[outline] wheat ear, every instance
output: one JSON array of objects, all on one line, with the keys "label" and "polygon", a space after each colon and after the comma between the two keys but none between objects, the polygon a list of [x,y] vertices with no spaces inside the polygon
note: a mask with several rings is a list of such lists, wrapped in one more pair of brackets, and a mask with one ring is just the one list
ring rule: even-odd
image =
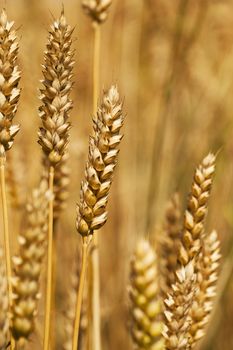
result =
[{"label": "wheat ear", "polygon": [[8,298],[7,289],[6,272],[4,259],[3,252],[2,248],[0,248],[0,349],[6,349],[8,345],[9,339],[9,329],[8,310]]},{"label": "wheat ear", "polygon": [[83,8],[87,15],[91,18],[93,22],[102,23],[107,19],[108,14],[108,10],[112,2],[112,0],[82,0],[82,4]]},{"label": "wheat ear", "polygon": [[213,304],[216,293],[217,283],[218,279],[219,261],[221,257],[220,252],[220,242],[216,231],[212,231],[210,234],[206,234],[203,240],[202,250],[200,258],[198,261],[198,270],[197,274],[198,288],[194,301],[191,308],[192,326],[190,331],[193,347],[199,339],[201,339],[205,334],[205,325],[209,322],[210,314],[213,308]]},{"label": "wheat ear", "polygon": [[166,340],[166,346],[170,349],[192,349],[194,345],[194,338],[192,334],[192,330],[195,326],[196,321],[192,316],[192,309],[194,302],[199,294],[200,287],[198,279],[198,272],[200,263],[202,259],[202,243],[205,238],[205,233],[204,226],[207,213],[207,207],[213,180],[213,176],[215,171],[215,156],[210,153],[196,169],[187,208],[184,219],[184,228],[181,247],[179,254],[179,259],[181,267],[176,274],[177,279],[176,283],[172,286],[172,291],[165,302],[166,308],[165,315],[167,320],[166,325],[168,330],[165,334]]},{"label": "wheat ear", "polygon": [[51,193],[49,204],[48,227],[48,254],[46,302],[44,333],[44,350],[48,350],[49,348],[51,321],[52,280],[53,270],[52,264],[53,258],[53,214],[54,172],[57,165],[62,159],[65,153],[69,137],[70,122],[69,121],[69,113],[72,107],[72,102],[70,98],[70,93],[73,85],[72,80],[73,59],[74,51],[71,49],[73,29],[68,25],[63,10],[60,18],[52,24],[49,35],[47,47],[44,57],[43,73],[44,77],[42,81],[43,85],[40,96],[42,103],[39,110],[39,115],[42,122],[42,126],[39,131],[39,143],[42,148],[47,166],[49,182],[49,189]]},{"label": "wheat ear", "polygon": [[27,226],[22,232],[19,237],[19,243],[20,247],[18,256],[15,256],[13,260],[15,269],[15,275],[13,281],[13,294],[14,296],[12,308],[12,333],[15,339],[18,340],[22,338],[28,339],[34,329],[34,321],[37,310],[37,302],[39,295],[39,280],[42,263],[45,253],[45,243],[47,228],[48,199],[46,193],[48,187],[47,182],[42,180],[38,188],[33,191],[31,198],[26,207]]},{"label": "wheat ear", "polygon": [[[8,22],[6,11],[3,9],[0,14],[0,32],[1,38],[0,61],[0,170],[1,192],[3,212],[4,233],[4,237],[6,261],[7,282],[8,284],[9,305],[10,307],[12,295],[11,274],[12,274],[11,267],[10,241],[8,219],[8,217],[5,171],[6,161],[6,152],[12,147],[15,135],[19,132],[19,125],[12,125],[17,110],[20,93],[20,90],[18,86],[20,78],[20,74],[17,63],[18,47],[16,33],[13,27],[14,22]],[[14,342],[12,338],[12,350],[14,347]]]},{"label": "wheat ear", "polygon": [[185,265],[191,260],[199,254],[201,250],[201,242],[203,237],[205,233],[204,226],[207,213],[209,207],[207,207],[213,181],[213,176],[215,172],[215,165],[216,157],[210,152],[203,160],[201,164],[196,169],[187,208],[184,219],[183,246],[180,251],[179,259],[181,264]]},{"label": "wheat ear", "polygon": [[[93,119],[94,135],[89,140],[89,154],[88,161],[86,165],[85,176],[85,180],[81,183],[80,202],[77,208],[77,219],[76,224],[77,230],[83,238],[83,255],[86,256],[89,243],[92,238],[93,232],[103,226],[107,219],[107,213],[106,208],[114,171],[117,161],[117,156],[119,152],[118,146],[122,138],[120,131],[124,121],[124,117],[122,113],[122,105],[117,88],[113,85],[108,91],[104,93],[102,103],[96,115]],[[84,284],[81,281],[81,277],[85,275],[86,266],[82,264],[80,283],[77,295],[77,302],[73,341],[73,350],[75,350],[77,345],[83,288]],[[85,265],[87,260],[85,256]],[[98,319],[101,316],[97,315]]]},{"label": "wheat ear", "polygon": [[[86,13],[92,20],[92,25],[94,33],[93,67],[93,114],[95,114],[97,110],[98,104],[99,87],[100,75],[100,58],[101,36],[101,25],[107,18],[108,9],[113,1],[111,0],[82,0],[82,4],[83,8]],[[100,277],[99,266],[99,249],[98,236],[95,232],[93,241],[94,245],[94,249],[92,251],[91,260],[93,275],[93,280],[88,282],[94,286],[90,288],[89,297],[92,310],[93,319],[92,322],[92,329],[94,342],[93,342],[95,350],[100,350],[101,346],[100,330],[101,328],[99,314],[100,316],[100,300],[99,281]]]},{"label": "wheat ear", "polygon": [[178,256],[180,245],[181,234],[182,230],[181,215],[180,198],[178,193],[175,193],[172,197],[170,201],[168,202],[165,214],[165,221],[162,233],[159,237],[159,247],[158,251],[159,255],[161,282],[161,289],[164,296],[170,291],[171,287],[175,282],[175,273],[179,266],[178,260]]},{"label": "wheat ear", "polygon": [[147,240],[140,240],[137,245],[131,262],[131,274],[129,292],[131,302],[130,305],[130,310],[132,322],[131,332],[133,341],[136,349],[140,350],[144,349],[159,350],[165,349],[164,344],[164,339],[162,338],[163,324],[161,320],[162,312],[162,302],[160,299],[160,292],[158,276],[158,265],[157,256]]},{"label": "wheat ear", "polygon": [[165,330],[163,334],[165,339],[166,349],[171,350],[187,350],[191,349],[190,340],[191,337],[190,334],[191,323],[190,310],[194,297],[196,291],[195,288],[196,276],[194,272],[194,268],[193,261],[191,261],[184,267],[183,265],[176,273],[176,282],[172,286],[171,292],[168,296],[164,301],[166,309],[164,313],[165,313],[166,322],[166,326]]}]

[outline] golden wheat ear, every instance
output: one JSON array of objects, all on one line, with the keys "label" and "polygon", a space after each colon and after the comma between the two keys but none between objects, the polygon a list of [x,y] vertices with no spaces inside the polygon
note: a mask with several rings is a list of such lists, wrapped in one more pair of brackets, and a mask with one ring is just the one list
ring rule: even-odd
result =
[{"label": "golden wheat ear", "polygon": [[196,290],[196,275],[194,269],[193,261],[191,261],[184,267],[183,265],[176,273],[176,282],[172,286],[171,292],[164,301],[166,309],[164,313],[165,315],[166,325],[165,330],[163,334],[165,339],[166,349],[173,350],[177,349],[182,350],[191,349],[191,337],[190,332],[192,321],[190,314],[190,310],[195,296]]},{"label": "golden wheat ear", "polygon": [[94,22],[100,23],[104,22],[107,18],[108,14],[108,10],[112,3],[112,0],[82,0],[82,6],[85,12],[93,21]]},{"label": "golden wheat ear", "polygon": [[40,186],[32,192],[31,198],[26,207],[27,226],[22,232],[19,237],[19,243],[20,247],[18,256],[13,258],[15,274],[13,280],[13,293],[12,318],[11,327],[13,336],[17,341],[21,338],[28,339],[34,329],[35,318],[37,311],[37,304],[40,288],[39,278],[43,259],[45,252],[45,241],[47,229],[48,199],[46,195],[47,187],[47,181],[41,181]]},{"label": "golden wheat ear", "polygon": [[158,279],[157,256],[147,240],[140,240],[137,245],[131,263],[131,274],[129,292],[129,296],[131,301],[130,306],[130,312],[132,321],[131,332],[134,345],[136,349],[155,349],[160,350],[165,349],[162,334],[164,326],[161,320],[162,314],[162,302],[160,299],[160,289]]},{"label": "golden wheat ear", "polygon": [[203,240],[203,244],[202,251],[198,260],[198,270],[197,274],[198,278],[198,289],[194,300],[191,308],[192,326],[190,332],[192,338],[193,347],[198,340],[202,338],[205,334],[206,326],[208,324],[213,307],[216,294],[217,284],[218,279],[219,261],[221,257],[220,250],[220,243],[217,232],[214,229],[210,234],[206,234]]},{"label": "golden wheat ear", "polygon": [[204,227],[208,209],[208,201],[210,196],[214,173],[215,173],[215,167],[216,157],[210,152],[203,160],[197,168],[195,172],[187,207],[185,214],[184,221],[183,242],[183,246],[180,252],[179,261],[180,259],[181,264],[185,265],[196,256],[198,255],[201,249],[201,241],[205,233]]},{"label": "golden wheat ear", "polygon": [[81,184],[80,197],[80,202],[77,206],[77,212],[76,227],[78,232],[82,237],[82,267],[80,277],[80,282],[77,295],[76,313],[72,349],[75,350],[77,343],[83,292],[86,268],[87,262],[88,248],[93,236],[94,231],[100,229],[105,223],[107,219],[107,211],[106,209],[114,172],[117,162],[117,158],[119,151],[118,147],[122,139],[121,130],[124,120],[124,116],[122,110],[122,103],[116,86],[112,86],[109,90],[104,93],[101,105],[93,119],[93,123],[94,135],[89,140],[89,149],[88,160],[86,164],[85,177]]},{"label": "golden wheat ear", "polygon": [[106,208],[108,200],[110,188],[112,183],[114,171],[117,163],[117,158],[119,151],[118,147],[122,139],[121,130],[124,120],[124,116],[122,112],[122,105],[117,88],[113,85],[109,90],[104,93],[102,103],[96,115],[93,120],[94,126],[94,136],[89,139],[89,158],[86,166],[85,175],[85,179],[81,184],[80,199],[80,203],[77,207],[77,220],[76,222],[77,230],[83,237],[92,235],[93,231],[101,228],[105,223],[107,219],[107,213]]},{"label": "golden wheat ear", "polygon": [[20,95],[19,80],[20,82],[20,72],[17,64],[18,48],[16,33],[13,27],[14,22],[9,22],[7,16],[5,9],[3,9],[0,14],[0,31],[1,39],[0,62],[0,144],[4,151],[8,151],[12,146],[15,136],[19,130],[19,125],[13,125],[13,120],[17,111],[18,103]]}]

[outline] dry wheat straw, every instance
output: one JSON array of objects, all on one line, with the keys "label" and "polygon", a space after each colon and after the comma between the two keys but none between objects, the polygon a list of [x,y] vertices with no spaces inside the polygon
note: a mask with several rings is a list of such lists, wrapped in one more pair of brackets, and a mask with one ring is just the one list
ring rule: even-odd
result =
[{"label": "dry wheat straw", "polygon": [[180,242],[182,229],[181,222],[181,213],[179,193],[175,193],[172,197],[167,206],[165,214],[165,221],[162,233],[159,238],[159,252],[160,260],[161,289],[164,296],[170,291],[172,285],[175,281],[175,273],[179,265],[178,262],[178,254],[180,246]]},{"label": "dry wheat straw", "polygon": [[[77,219],[76,224],[77,230],[83,238],[83,254],[85,257],[85,263],[86,265],[86,258],[89,241],[92,239],[93,232],[103,226],[107,219],[107,213],[106,208],[114,171],[117,163],[117,156],[119,152],[118,147],[122,138],[120,131],[124,121],[124,117],[122,113],[122,105],[117,88],[113,85],[109,90],[104,93],[102,103],[97,112],[97,114],[93,119],[94,135],[89,138],[89,154],[85,172],[85,180],[81,182],[80,202],[77,208]],[[79,328],[80,315],[84,281],[80,279],[80,285],[78,290],[77,299],[76,315],[74,328],[73,345],[74,350],[77,344]],[[86,266],[82,263],[81,278],[85,276]],[[98,320],[101,315],[97,315]]]},{"label": "dry wheat straw", "polygon": [[9,341],[9,329],[8,310],[8,300],[7,287],[6,272],[4,259],[2,248],[0,248],[0,349],[6,349]]},{"label": "dry wheat straw", "polygon": [[[73,104],[70,98],[70,94],[72,87],[72,73],[74,62],[73,58],[74,52],[71,48],[72,42],[72,37],[73,29],[68,25],[63,10],[60,18],[52,24],[49,35],[47,47],[44,57],[43,73],[44,77],[42,81],[43,85],[40,96],[42,103],[39,109],[39,115],[42,122],[42,126],[39,131],[39,142],[44,153],[44,162],[49,170],[49,189],[52,194],[54,193],[54,170],[64,156],[68,142],[70,125],[69,118],[69,113]],[[51,321],[52,279],[53,271],[52,263],[53,259],[53,223],[54,219],[53,212],[53,197],[52,195],[49,202],[48,229],[48,257],[46,303],[44,334],[44,349],[48,350],[49,348]]]},{"label": "dry wheat straw", "polygon": [[[71,277],[71,285],[69,289],[69,296],[68,300],[69,302],[67,308],[64,328],[65,332],[65,341],[63,347],[64,350],[72,350],[72,343],[73,329],[75,317],[76,300],[78,285],[79,287],[80,273],[80,269],[81,259],[76,259],[73,267]],[[87,312],[86,305],[87,307],[86,301],[84,296],[83,300],[81,312],[80,326],[79,343],[79,349],[83,349],[85,338],[85,334],[87,330]]]},{"label": "dry wheat straw", "polygon": [[13,335],[16,340],[23,338],[28,339],[34,328],[35,316],[37,312],[37,302],[39,295],[39,280],[42,263],[45,252],[45,244],[47,229],[47,217],[48,207],[46,197],[46,192],[48,187],[47,182],[42,180],[38,188],[33,191],[32,196],[26,208],[27,227],[22,232],[19,237],[19,242],[20,248],[18,256],[14,257],[15,275],[13,281],[13,290],[14,296],[12,308],[12,331]]},{"label": "dry wheat straw", "polygon": [[162,337],[163,325],[161,321],[162,309],[162,302],[160,299],[160,290],[158,276],[157,257],[154,251],[150,245],[145,239],[138,242],[131,264],[131,276],[129,292],[131,303],[130,314],[131,312],[132,324],[131,333],[135,348],[140,350],[147,349],[160,350],[164,349],[164,341]]},{"label": "dry wheat straw", "polygon": [[[10,241],[8,219],[7,199],[6,192],[5,174],[6,152],[12,147],[15,135],[19,132],[19,125],[12,124],[16,113],[20,94],[20,90],[18,86],[20,78],[20,74],[17,63],[18,47],[16,33],[13,27],[14,22],[8,22],[6,11],[3,9],[0,14],[0,37],[1,41],[0,54],[0,170],[2,202],[3,211],[4,235],[5,251],[6,261],[7,281],[8,285],[9,305],[10,307],[12,295],[11,274],[12,274],[11,267]],[[11,342],[12,350],[14,347],[14,342],[12,338]]]}]

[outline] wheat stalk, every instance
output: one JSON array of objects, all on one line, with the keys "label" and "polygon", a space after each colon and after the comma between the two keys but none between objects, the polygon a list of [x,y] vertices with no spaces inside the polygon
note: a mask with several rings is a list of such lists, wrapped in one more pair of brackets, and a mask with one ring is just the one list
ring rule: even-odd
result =
[{"label": "wheat stalk", "polygon": [[[18,86],[20,78],[20,74],[17,63],[18,47],[16,33],[13,27],[14,23],[8,21],[5,9],[3,9],[0,14],[0,32],[1,38],[0,61],[0,174],[3,214],[5,251],[6,259],[7,283],[8,283],[9,305],[10,307],[12,296],[11,273],[12,275],[11,266],[10,241],[8,219],[7,199],[6,190],[5,170],[6,160],[6,152],[12,147],[15,135],[19,132],[19,125],[14,125],[13,120],[17,111],[18,103],[20,94],[20,90]],[[12,350],[14,347],[14,342],[12,338]]]},{"label": "wheat stalk", "polygon": [[[73,350],[76,348],[78,337],[82,297],[84,284],[81,281],[81,277],[85,277],[86,264],[87,260],[86,256],[88,247],[94,231],[100,229],[105,223],[107,219],[107,213],[106,208],[114,171],[117,162],[118,146],[122,138],[120,131],[124,121],[124,117],[122,113],[122,103],[120,100],[118,91],[116,87],[112,86],[109,90],[104,93],[102,103],[98,110],[97,114],[93,119],[94,135],[89,140],[89,154],[85,172],[85,180],[81,182],[80,202],[77,208],[77,219],[76,224],[77,230],[83,238],[83,255],[85,259],[82,264],[80,283],[77,296],[77,302],[73,341]],[[97,315],[98,319],[101,317]]]},{"label": "wheat stalk", "polygon": [[132,322],[131,332],[133,341],[136,349],[147,349],[160,350],[164,349],[164,341],[162,337],[163,325],[161,321],[162,311],[162,302],[160,298],[160,293],[158,273],[158,267],[157,256],[147,240],[140,240],[137,244],[131,263],[131,275],[129,291],[130,300],[131,300],[130,310]]},{"label": "wheat stalk", "polygon": [[[82,6],[86,14],[90,17],[92,21],[92,25],[94,33],[93,67],[93,114],[95,114],[97,110],[98,106],[99,84],[100,80],[100,59],[101,37],[101,25],[107,18],[108,14],[108,10],[113,0],[82,0]],[[94,248],[92,251],[91,260],[93,275],[93,281],[89,282],[94,286],[90,286],[89,299],[90,297],[90,303],[92,306],[92,312],[93,318],[92,322],[93,326],[92,329],[93,333],[94,345],[95,350],[101,350],[101,338],[100,311],[100,289],[99,282],[100,278],[99,257],[99,248],[98,235],[94,232],[93,240]]]},{"label": "wheat stalk", "polygon": [[[76,259],[73,267],[71,277],[71,285],[69,289],[68,299],[69,303],[68,302],[67,308],[64,328],[65,332],[65,341],[63,347],[64,350],[72,350],[72,339],[74,327],[75,316],[76,300],[77,290],[79,285],[80,279],[80,273],[81,259]],[[84,298],[82,305],[81,311],[80,328],[81,330],[79,340],[79,348],[82,348],[83,342],[87,328],[87,321],[86,304]]]},{"label": "wheat stalk", "polygon": [[34,329],[34,321],[37,310],[37,302],[39,295],[39,280],[42,263],[45,253],[45,244],[47,229],[47,225],[48,199],[46,193],[48,186],[46,181],[42,180],[38,188],[33,191],[31,198],[26,207],[27,226],[21,233],[19,237],[19,243],[20,247],[18,256],[14,256],[15,275],[13,281],[13,296],[14,296],[12,308],[12,322],[11,327],[13,336],[17,341],[22,338],[24,339],[28,339]]},{"label": "wheat stalk", "polygon": [[42,122],[42,126],[39,131],[39,142],[44,153],[44,160],[49,170],[49,189],[51,193],[49,204],[48,227],[48,254],[46,304],[44,332],[44,349],[48,350],[50,338],[51,318],[52,282],[53,269],[52,265],[53,257],[53,215],[54,171],[56,167],[62,159],[65,153],[69,137],[70,122],[69,121],[69,113],[73,104],[69,96],[73,85],[72,80],[73,59],[74,51],[71,49],[73,29],[68,25],[63,10],[60,18],[52,24],[49,35],[47,47],[44,57],[43,73],[44,77],[40,97],[42,104],[39,110],[39,115]]},{"label": "wheat stalk", "polygon": [[7,348],[9,340],[9,329],[8,310],[8,302],[7,285],[6,274],[5,263],[3,257],[3,252],[1,247],[0,249],[0,349],[4,349]]}]

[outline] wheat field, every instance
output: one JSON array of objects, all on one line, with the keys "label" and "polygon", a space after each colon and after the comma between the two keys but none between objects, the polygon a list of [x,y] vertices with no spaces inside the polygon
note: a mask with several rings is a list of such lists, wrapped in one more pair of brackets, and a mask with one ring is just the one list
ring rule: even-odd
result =
[{"label": "wheat field", "polygon": [[233,144],[233,0],[40,0],[0,0],[0,282],[0,350],[117,350],[121,349],[156,350],[229,350],[233,349]]}]

